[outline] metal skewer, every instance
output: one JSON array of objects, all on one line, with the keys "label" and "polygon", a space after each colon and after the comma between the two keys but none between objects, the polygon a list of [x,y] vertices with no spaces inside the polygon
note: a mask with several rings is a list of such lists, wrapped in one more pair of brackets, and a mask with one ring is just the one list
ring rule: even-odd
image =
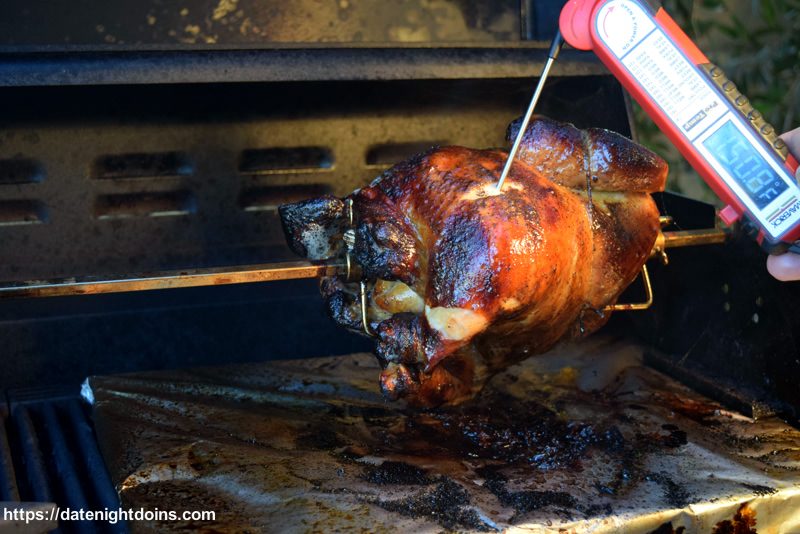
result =
[{"label": "metal skewer", "polygon": [[[319,264],[303,261],[274,263],[257,265],[149,273],[123,279],[99,279],[91,277],[0,284],[0,298],[43,297],[113,293],[221,285],[313,278],[329,276],[343,276],[352,281],[358,279],[358,267],[348,258],[338,262]],[[660,232],[654,247],[654,255],[667,248],[722,243],[728,235],[720,229]]]},{"label": "metal skewer", "polygon": [[667,248],[675,248],[689,246],[695,246],[713,244],[723,244],[729,235],[724,231],[715,229],[709,230],[703,229],[701,230],[668,231],[660,233],[656,241],[655,249],[660,247]]},{"label": "metal skewer", "polygon": [[48,297],[73,295],[100,294],[208,286],[314,278],[341,274],[346,275],[349,269],[346,263],[313,264],[304,261],[243,266],[148,273],[125,279],[99,279],[92,277],[42,281],[32,281],[6,285],[0,288],[0,298],[33,297]]},{"label": "metal skewer", "polygon": [[541,74],[532,98],[525,114],[514,142],[510,151],[499,180],[496,186],[497,190],[500,191],[509,172],[535,108],[542,91],[550,70],[558,55],[563,45],[564,41],[559,31],[557,31],[552,42],[548,57]]}]

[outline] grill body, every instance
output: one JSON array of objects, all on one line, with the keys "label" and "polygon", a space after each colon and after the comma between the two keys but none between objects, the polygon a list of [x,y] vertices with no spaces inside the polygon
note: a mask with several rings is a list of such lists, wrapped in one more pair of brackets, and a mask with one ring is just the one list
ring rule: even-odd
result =
[{"label": "grill body", "polygon": [[[234,10],[196,0],[168,9],[155,2],[88,2],[59,14],[49,2],[11,1],[0,24],[0,277],[13,281],[88,275],[116,277],[149,271],[258,263],[292,259],[281,234],[277,205],[324,193],[343,195],[371,180],[392,164],[433,145],[503,146],[506,125],[523,111],[546,54],[560,6],[557,2],[408,1],[386,9],[386,2],[240,2]],[[113,505],[114,497],[86,415],[77,400],[80,383],[91,375],[344,354],[370,350],[367,340],[340,331],[324,316],[315,281],[290,282],[55,299],[0,301],[0,388],[4,393],[0,457],[0,501],[17,499],[101,508]],[[656,308],[637,317],[618,315],[607,328],[647,343],[652,364],[745,413],[776,410],[795,418],[800,404],[794,377],[800,376],[793,328],[800,320],[792,307],[798,290],[772,282],[763,270],[763,257],[751,242],[737,238],[730,247],[675,252],[671,265],[655,272]],[[632,136],[628,100],[618,84],[590,54],[567,50],[561,54],[537,111],[582,127],[605,127]],[[714,225],[713,207],[666,194],[658,199],[663,211],[674,216],[683,230]],[[624,299],[638,299],[636,287]],[[85,525],[62,525],[79,532]]]}]

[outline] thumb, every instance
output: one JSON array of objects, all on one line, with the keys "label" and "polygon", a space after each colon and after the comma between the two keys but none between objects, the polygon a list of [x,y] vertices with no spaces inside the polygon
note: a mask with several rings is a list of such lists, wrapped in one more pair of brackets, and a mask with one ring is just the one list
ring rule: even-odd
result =
[{"label": "thumb", "polygon": [[786,253],[776,256],[770,255],[767,260],[767,268],[770,274],[777,279],[783,281],[791,281],[800,280],[800,255],[790,253]]}]

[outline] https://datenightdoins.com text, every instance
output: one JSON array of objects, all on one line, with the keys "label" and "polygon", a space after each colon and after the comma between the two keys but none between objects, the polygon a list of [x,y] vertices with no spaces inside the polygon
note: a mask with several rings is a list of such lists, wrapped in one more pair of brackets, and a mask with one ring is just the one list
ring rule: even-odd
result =
[{"label": "https://datenightdoins.com text", "polygon": [[205,510],[191,510],[177,511],[173,510],[120,508],[114,509],[105,508],[101,510],[93,510],[62,508],[55,506],[38,506],[34,507],[18,506],[9,506],[5,504],[0,517],[4,523],[30,524],[37,522],[48,522],[52,523],[78,521],[102,522],[113,524],[141,521],[152,522],[213,522],[216,518],[216,512]]}]

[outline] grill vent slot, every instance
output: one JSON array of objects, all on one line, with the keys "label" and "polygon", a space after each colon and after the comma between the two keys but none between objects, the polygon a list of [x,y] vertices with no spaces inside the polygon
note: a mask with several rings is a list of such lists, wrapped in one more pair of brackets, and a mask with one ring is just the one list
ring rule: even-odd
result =
[{"label": "grill vent slot", "polygon": [[11,159],[0,159],[0,185],[24,184],[29,183],[36,183],[41,181],[44,174],[42,166],[34,160],[26,158],[13,158]]},{"label": "grill vent slot", "polygon": [[335,162],[330,148],[317,146],[306,146],[302,147],[249,149],[242,152],[239,164],[239,172],[243,174],[275,174],[317,172],[331,170]]},{"label": "grill vent slot", "polygon": [[9,201],[0,201],[0,226],[11,226],[32,224],[36,224],[46,222],[47,218],[47,211],[43,203],[37,200],[11,200]]},{"label": "grill vent slot", "polygon": [[241,194],[239,202],[241,207],[246,211],[265,211],[276,210],[279,205],[294,202],[332,193],[332,187],[326,184],[306,184],[304,185],[278,186],[258,187],[247,189]]},{"label": "grill vent slot", "polygon": [[186,154],[181,152],[164,152],[162,153],[138,153],[107,155],[97,158],[92,166],[91,175],[93,179],[124,179],[145,178],[169,176],[190,176],[193,172],[193,167]]},{"label": "grill vent slot", "polygon": [[441,146],[449,144],[441,140],[439,141],[419,141],[381,144],[370,147],[366,155],[366,165],[370,167],[379,167],[383,168],[391,166],[412,156],[425,151],[435,146]]},{"label": "grill vent slot", "polygon": [[115,219],[137,217],[154,217],[187,215],[196,211],[196,204],[194,196],[189,191],[170,191],[172,192],[154,193],[114,194],[101,196],[96,200],[94,210],[95,217],[99,219]]}]

